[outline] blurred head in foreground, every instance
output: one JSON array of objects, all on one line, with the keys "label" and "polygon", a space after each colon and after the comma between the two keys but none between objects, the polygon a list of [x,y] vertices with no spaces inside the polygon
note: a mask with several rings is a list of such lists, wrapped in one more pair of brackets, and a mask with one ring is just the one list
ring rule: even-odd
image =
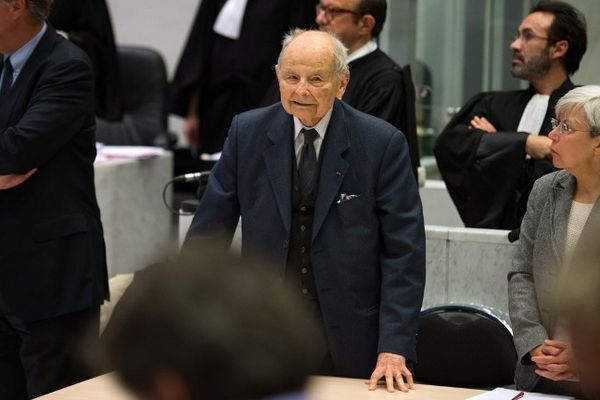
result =
[{"label": "blurred head in foreground", "polygon": [[[562,289],[560,301],[561,311],[567,323],[577,367],[577,371],[581,386],[586,399],[600,399],[600,251],[592,240],[579,247],[579,253],[570,267],[569,276]],[[588,231],[587,240],[596,235],[589,235],[590,231]],[[596,228],[594,232],[600,232]],[[600,226],[597,222],[595,226]]]},{"label": "blurred head in foreground", "polygon": [[169,265],[154,266],[139,274],[116,308],[104,334],[104,350],[110,367],[115,369],[127,387],[142,398],[162,400],[239,399],[258,399],[276,394],[301,390],[309,373],[313,370],[317,339],[316,330],[301,303],[287,293],[284,287],[263,267],[224,253],[209,254],[205,251],[194,256],[187,253],[186,258]]}]

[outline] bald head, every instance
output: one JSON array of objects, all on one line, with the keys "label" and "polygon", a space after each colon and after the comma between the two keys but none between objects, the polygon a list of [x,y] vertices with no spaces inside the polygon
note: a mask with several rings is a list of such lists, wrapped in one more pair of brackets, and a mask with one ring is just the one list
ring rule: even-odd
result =
[{"label": "bald head", "polygon": [[277,66],[281,65],[282,57],[292,42],[296,42],[295,47],[309,46],[313,45],[325,50],[327,52],[332,54],[334,63],[333,68],[338,79],[343,79],[344,75],[349,71],[348,64],[347,50],[340,40],[337,39],[332,33],[310,30],[294,29],[284,36],[282,43],[282,49],[279,56]]},{"label": "bald head", "polygon": [[287,112],[297,117],[305,126],[310,127],[315,126],[332,107],[336,98],[341,98],[344,92],[349,79],[346,50],[339,40],[327,32],[294,30],[284,38],[282,49],[276,68],[280,91],[282,105]]}]

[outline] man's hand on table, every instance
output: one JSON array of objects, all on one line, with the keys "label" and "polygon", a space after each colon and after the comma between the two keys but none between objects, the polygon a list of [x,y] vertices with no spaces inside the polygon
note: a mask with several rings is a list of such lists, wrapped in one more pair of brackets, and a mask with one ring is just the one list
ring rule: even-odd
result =
[{"label": "man's hand on table", "polygon": [[369,390],[375,390],[378,382],[381,378],[385,377],[387,390],[389,392],[394,392],[394,382],[396,382],[400,391],[407,392],[411,389],[415,389],[415,387],[412,374],[407,367],[405,357],[397,354],[389,353],[380,353],[378,356],[377,363],[368,383],[369,387]]}]

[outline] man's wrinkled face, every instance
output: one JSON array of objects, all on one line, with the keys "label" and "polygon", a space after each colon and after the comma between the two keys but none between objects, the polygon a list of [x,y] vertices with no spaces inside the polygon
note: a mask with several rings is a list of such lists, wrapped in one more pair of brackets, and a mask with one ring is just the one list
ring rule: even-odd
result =
[{"label": "man's wrinkled face", "polygon": [[306,126],[311,127],[317,124],[332,107],[336,97],[341,97],[345,90],[348,80],[347,76],[340,80],[335,73],[335,61],[332,44],[328,36],[319,32],[309,32],[302,34],[294,39],[285,50],[277,69],[277,75],[280,89],[281,101],[286,112],[295,116]]}]

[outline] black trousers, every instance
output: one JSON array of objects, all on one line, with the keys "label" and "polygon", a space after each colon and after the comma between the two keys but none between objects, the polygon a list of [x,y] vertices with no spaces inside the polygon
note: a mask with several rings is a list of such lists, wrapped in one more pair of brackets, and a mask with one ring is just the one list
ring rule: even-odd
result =
[{"label": "black trousers", "polygon": [[100,306],[54,318],[29,323],[25,323],[13,315],[0,315],[0,399],[14,400],[31,399],[93,377],[92,369],[86,367],[81,355],[83,347],[97,348]]}]

